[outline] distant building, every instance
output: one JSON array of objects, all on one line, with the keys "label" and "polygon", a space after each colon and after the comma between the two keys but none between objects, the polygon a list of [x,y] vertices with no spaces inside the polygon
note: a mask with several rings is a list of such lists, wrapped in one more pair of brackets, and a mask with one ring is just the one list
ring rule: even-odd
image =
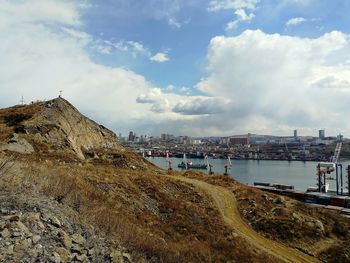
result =
[{"label": "distant building", "polygon": [[341,134],[340,133],[337,137],[337,141],[340,142],[344,141],[343,140],[343,135]]},{"label": "distant building", "polygon": [[130,131],[129,134],[128,141],[134,142],[133,141],[135,140],[136,134],[132,131]]},{"label": "distant building", "polygon": [[248,145],[249,143],[249,137],[234,137],[229,139],[229,144],[232,145]]},{"label": "distant building", "polygon": [[164,141],[170,141],[175,139],[175,136],[171,134],[161,134],[161,140]]},{"label": "distant building", "polygon": [[294,139],[297,139],[298,137],[298,133],[296,129],[294,131]]},{"label": "distant building", "polygon": [[325,130],[323,129],[324,130],[319,130],[319,139],[323,140],[325,137]]}]

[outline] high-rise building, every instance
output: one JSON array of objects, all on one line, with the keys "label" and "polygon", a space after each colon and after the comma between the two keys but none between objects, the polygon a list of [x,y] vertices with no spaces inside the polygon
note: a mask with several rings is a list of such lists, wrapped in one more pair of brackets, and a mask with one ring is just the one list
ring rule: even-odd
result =
[{"label": "high-rise building", "polygon": [[337,141],[340,142],[344,141],[343,140],[343,135],[339,134],[337,137]]},{"label": "high-rise building", "polygon": [[136,136],[137,135],[132,132],[134,131],[130,131],[129,134],[128,141],[134,141],[134,140]]},{"label": "high-rise building", "polygon": [[324,130],[319,130],[319,139],[324,139],[325,137],[325,130],[323,129]]},{"label": "high-rise building", "polygon": [[298,135],[298,133],[296,129],[294,131],[294,138],[297,139]]}]

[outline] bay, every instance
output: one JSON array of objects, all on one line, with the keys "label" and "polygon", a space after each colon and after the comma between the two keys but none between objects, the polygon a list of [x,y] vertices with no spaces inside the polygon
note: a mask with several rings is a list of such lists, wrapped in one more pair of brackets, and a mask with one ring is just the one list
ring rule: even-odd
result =
[{"label": "bay", "polygon": [[[228,175],[245,184],[252,185],[256,182],[275,183],[291,185],[295,186],[295,190],[304,191],[311,186],[316,186],[317,178],[317,172],[316,170],[317,162],[284,161],[250,160],[232,160],[232,165]],[[227,160],[221,159],[208,159],[209,162],[213,167],[214,172],[223,174],[225,170],[224,166],[227,165]],[[151,157],[146,159],[165,170],[169,167],[165,157]],[[347,173],[346,169],[350,162],[348,161],[342,163],[343,167],[343,171],[344,187],[347,187]],[[173,169],[182,170],[176,166],[182,162],[183,158],[169,158],[172,163]],[[187,160],[194,163],[204,163],[204,160],[194,159],[187,158]],[[335,189],[335,181],[327,180],[330,185],[330,189]],[[206,170],[201,170],[205,173],[209,172]],[[329,175],[335,177],[335,173]]]}]

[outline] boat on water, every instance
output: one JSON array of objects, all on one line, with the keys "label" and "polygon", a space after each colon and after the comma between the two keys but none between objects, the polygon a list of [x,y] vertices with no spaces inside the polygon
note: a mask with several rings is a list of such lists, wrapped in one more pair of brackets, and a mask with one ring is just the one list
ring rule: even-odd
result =
[{"label": "boat on water", "polygon": [[208,169],[208,166],[205,164],[197,164],[190,162],[180,162],[182,163],[178,164],[178,168],[185,169],[206,169],[204,170]]},{"label": "boat on water", "polygon": [[208,163],[196,163],[190,162],[186,160],[186,154],[183,155],[183,160],[179,165],[178,163],[178,168],[185,169],[200,169],[207,170],[208,168]]}]

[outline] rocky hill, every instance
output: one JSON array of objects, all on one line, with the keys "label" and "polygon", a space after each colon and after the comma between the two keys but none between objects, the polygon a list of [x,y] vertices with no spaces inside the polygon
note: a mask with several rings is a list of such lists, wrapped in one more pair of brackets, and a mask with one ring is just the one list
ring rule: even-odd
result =
[{"label": "rocky hill", "polygon": [[59,98],[50,101],[33,103],[29,105],[0,109],[0,262],[264,262],[349,262],[349,243],[347,239],[350,227],[349,220],[336,213],[308,207],[298,202],[259,191],[240,184],[230,178],[219,175],[208,176],[200,173],[190,172],[184,173],[163,171],[121,146],[113,132],[82,115],[66,100]]}]

